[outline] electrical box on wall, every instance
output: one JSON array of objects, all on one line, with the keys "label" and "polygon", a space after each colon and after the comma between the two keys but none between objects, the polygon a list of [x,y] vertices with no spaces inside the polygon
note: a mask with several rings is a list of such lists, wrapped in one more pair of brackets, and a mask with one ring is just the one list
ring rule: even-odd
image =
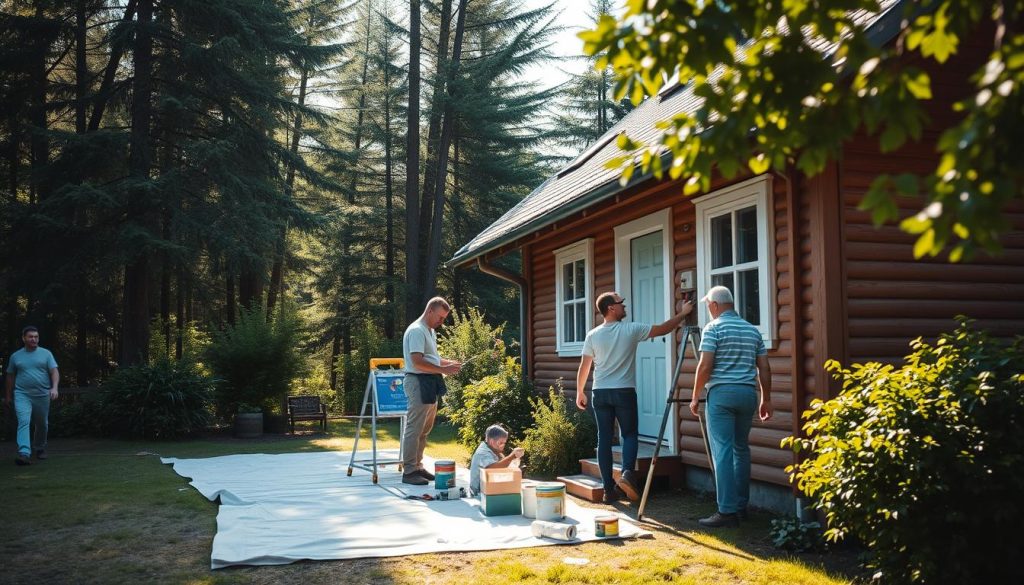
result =
[{"label": "electrical box on wall", "polygon": [[695,271],[692,270],[682,271],[680,278],[680,286],[681,290],[686,291],[690,291],[695,290],[696,286],[695,281]]}]

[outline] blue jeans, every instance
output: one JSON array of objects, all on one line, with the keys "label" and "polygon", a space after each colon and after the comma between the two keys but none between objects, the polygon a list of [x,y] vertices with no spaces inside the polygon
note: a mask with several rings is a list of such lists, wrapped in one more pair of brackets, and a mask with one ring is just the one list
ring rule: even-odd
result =
[{"label": "blue jeans", "polygon": [[[49,393],[40,396],[36,395],[31,395],[15,391],[14,396],[14,405],[18,421],[17,434],[18,453],[30,456],[33,450],[44,450],[47,444],[48,416],[50,401]],[[35,428],[30,441],[30,422]]]},{"label": "blue jeans", "polygon": [[622,471],[634,470],[638,448],[638,412],[636,391],[632,388],[594,389],[592,401],[598,430],[598,444],[597,451],[599,468],[606,493],[610,493],[615,486],[613,471],[612,442],[614,438],[614,424],[617,420],[623,441],[622,450]]},{"label": "blue jeans", "polygon": [[706,418],[711,452],[715,467],[716,497],[719,512],[724,514],[746,509],[749,498],[749,490],[751,463],[749,436],[753,417],[758,405],[758,395],[754,386],[737,384],[721,384],[713,387],[708,393]]}]

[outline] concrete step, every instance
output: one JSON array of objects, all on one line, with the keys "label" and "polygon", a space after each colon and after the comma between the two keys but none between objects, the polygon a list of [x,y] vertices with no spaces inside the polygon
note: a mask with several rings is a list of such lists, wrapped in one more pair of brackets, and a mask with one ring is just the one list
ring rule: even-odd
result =
[{"label": "concrete step", "polygon": [[592,502],[602,502],[604,491],[601,480],[597,477],[581,474],[568,476],[561,476],[556,479],[565,484],[567,493],[580,498]]}]

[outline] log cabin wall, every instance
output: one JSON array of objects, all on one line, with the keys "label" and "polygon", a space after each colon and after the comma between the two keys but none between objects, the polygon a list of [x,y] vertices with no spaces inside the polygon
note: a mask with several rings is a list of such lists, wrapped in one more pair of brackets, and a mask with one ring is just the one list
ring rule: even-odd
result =
[{"label": "log cabin wall", "polygon": [[[845,237],[845,266],[849,343],[846,358],[851,362],[879,361],[895,362],[910,352],[909,342],[920,335],[932,341],[938,334],[953,330],[956,316],[962,314],[976,320],[975,326],[999,336],[1010,336],[1024,332],[1024,206],[1015,203],[1004,212],[1014,231],[1003,240],[1005,251],[995,258],[980,252],[971,262],[951,263],[945,257],[914,259],[912,249],[915,238],[900,231],[896,223],[875,228],[868,213],[856,208],[877,174],[910,172],[927,175],[933,172],[938,162],[934,146],[942,131],[958,122],[951,109],[953,102],[968,96],[970,74],[985,62],[992,41],[982,33],[967,40],[957,55],[940,68],[929,62],[914,63],[929,72],[934,97],[928,109],[931,123],[920,140],[891,153],[880,153],[876,141],[860,135],[845,148],[839,179]],[[919,200],[898,200],[901,218],[916,214],[922,208]]]},{"label": "log cabin wall", "polygon": [[[594,287],[592,298],[615,287],[615,227],[666,208],[671,207],[672,279],[677,284],[683,271],[696,269],[696,216],[692,200],[683,196],[681,182],[647,183],[592,207],[587,212],[567,219],[528,238],[523,250],[528,257],[527,277],[530,282],[530,356],[532,377],[540,390],[560,383],[567,397],[574,395],[579,358],[559,357],[556,350],[556,290],[555,251],[586,238],[594,238]],[[773,186],[777,313],[780,342],[769,353],[773,374],[775,417],[766,423],[756,422],[751,435],[752,475],[755,479],[788,486],[784,468],[793,461],[791,454],[778,448],[780,440],[792,433],[794,404],[792,377],[792,342],[793,318],[788,236],[788,193],[784,181],[775,180]],[[697,421],[684,406],[678,409],[679,449],[684,463],[706,468],[707,461]],[[689,395],[697,362],[689,353],[678,383],[684,397]],[[683,297],[675,284],[674,288],[676,307]],[[718,181],[713,191],[734,182]],[[595,324],[601,323],[601,317],[592,306]],[[678,347],[679,334],[671,341]]]}]

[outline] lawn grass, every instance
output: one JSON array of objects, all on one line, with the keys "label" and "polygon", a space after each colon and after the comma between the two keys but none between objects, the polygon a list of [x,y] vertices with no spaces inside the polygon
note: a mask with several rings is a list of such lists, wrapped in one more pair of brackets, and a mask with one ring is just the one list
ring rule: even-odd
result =
[{"label": "lawn grass", "polygon": [[[331,421],[328,435],[270,436],[249,441],[218,435],[180,442],[138,442],[92,439],[51,439],[49,459],[20,469],[13,464],[15,449],[11,442],[0,445],[0,490],[5,504],[0,539],[0,583],[172,583],[176,584],[305,583],[457,584],[464,583],[689,583],[830,585],[849,582],[850,555],[788,556],[771,547],[766,538],[770,516],[758,513],[740,528],[705,533],[695,521],[714,510],[712,501],[684,491],[654,493],[645,512],[653,538],[485,552],[429,554],[398,558],[296,563],[284,566],[231,568],[214,571],[209,568],[217,505],[206,500],[169,466],[159,463],[159,456],[189,458],[244,453],[274,453],[351,449],[355,427],[350,421]],[[471,453],[456,443],[452,429],[440,424],[432,433],[427,453],[436,458],[452,458],[465,465]],[[397,448],[397,423],[392,422],[380,428],[381,448]],[[618,510],[635,517],[635,507],[619,504]],[[567,564],[566,559],[586,559],[585,565]],[[361,438],[360,448],[371,446]]]}]

